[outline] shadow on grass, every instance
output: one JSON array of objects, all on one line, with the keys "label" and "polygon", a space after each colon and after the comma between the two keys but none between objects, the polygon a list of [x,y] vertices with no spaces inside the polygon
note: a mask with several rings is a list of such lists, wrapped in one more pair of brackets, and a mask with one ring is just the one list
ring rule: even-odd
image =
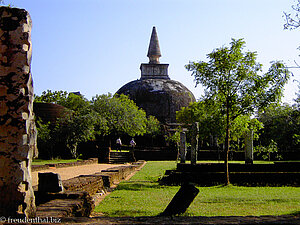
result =
[{"label": "shadow on grass", "polygon": [[[137,210],[114,210],[116,211],[109,212],[109,216],[110,217],[127,217],[131,215],[143,215],[147,213],[145,211]],[[105,214],[107,213],[104,213],[105,216],[108,216],[108,215]]]},{"label": "shadow on grass", "polygon": [[266,202],[271,203],[283,203],[288,202],[286,203],[293,201],[290,199],[264,199],[260,201],[259,199],[251,199],[235,197],[230,198],[222,197],[221,199],[217,198],[210,199],[205,201],[200,202],[203,203],[234,203],[232,202],[247,204],[265,204]]},{"label": "shadow on grass", "polygon": [[295,211],[289,214],[286,215],[290,216],[296,216],[300,217],[300,211]]},{"label": "shadow on grass", "polygon": [[156,182],[152,182],[146,181],[145,182],[141,181],[139,182],[126,182],[120,183],[116,190],[120,190],[137,191],[149,189],[162,189],[166,187],[160,185]]}]

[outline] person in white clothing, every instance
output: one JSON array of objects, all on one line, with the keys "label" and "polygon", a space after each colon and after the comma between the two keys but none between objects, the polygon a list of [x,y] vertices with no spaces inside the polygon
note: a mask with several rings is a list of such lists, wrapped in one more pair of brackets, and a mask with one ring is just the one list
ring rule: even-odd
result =
[{"label": "person in white clothing", "polygon": [[136,141],[135,143],[134,138],[132,138],[132,140],[130,141],[130,145],[134,150],[135,145],[136,147]]},{"label": "person in white clothing", "polygon": [[116,140],[116,144],[117,150],[121,151],[122,142],[120,138],[120,137]]}]

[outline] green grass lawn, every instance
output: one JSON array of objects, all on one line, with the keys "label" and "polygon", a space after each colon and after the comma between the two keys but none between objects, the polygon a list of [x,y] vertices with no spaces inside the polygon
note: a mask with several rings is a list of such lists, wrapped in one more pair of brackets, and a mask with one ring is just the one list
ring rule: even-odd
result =
[{"label": "green grass lawn", "polygon": [[[197,187],[200,191],[198,195],[188,209],[184,215],[193,216],[240,216],[253,215],[257,216],[262,215],[279,215],[296,213],[300,211],[300,187],[259,187],[215,186],[213,187]],[[155,216],[163,211],[179,189],[179,186],[160,186],[157,181],[159,177],[163,175],[166,169],[173,169],[177,166],[175,162],[165,161],[149,161],[141,171],[136,174],[128,181],[121,182],[118,187],[99,204],[95,209],[96,212],[101,212],[106,216],[129,216],[133,217],[138,216]]]},{"label": "green grass lawn", "polygon": [[79,159],[58,159],[48,160],[38,159],[34,159],[32,163],[32,165],[41,165],[50,164],[65,163],[75,162],[81,160]]}]

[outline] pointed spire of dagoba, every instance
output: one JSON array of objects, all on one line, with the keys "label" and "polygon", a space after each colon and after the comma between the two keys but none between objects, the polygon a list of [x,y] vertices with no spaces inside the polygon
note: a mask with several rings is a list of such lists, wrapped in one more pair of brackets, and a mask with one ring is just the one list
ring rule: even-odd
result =
[{"label": "pointed spire of dagoba", "polygon": [[155,26],[154,26],[152,30],[152,32],[149,47],[147,57],[149,57],[149,63],[152,64],[159,64],[159,57],[161,57],[161,54],[159,44],[158,38]]},{"label": "pointed spire of dagoba", "polygon": [[168,75],[168,68],[169,64],[160,64],[159,59],[160,56],[161,58],[160,46],[159,48],[159,43],[155,27],[153,27],[151,36],[150,41],[147,57],[149,57],[149,63],[142,63],[140,67],[141,71],[141,80],[150,79],[170,79]]}]

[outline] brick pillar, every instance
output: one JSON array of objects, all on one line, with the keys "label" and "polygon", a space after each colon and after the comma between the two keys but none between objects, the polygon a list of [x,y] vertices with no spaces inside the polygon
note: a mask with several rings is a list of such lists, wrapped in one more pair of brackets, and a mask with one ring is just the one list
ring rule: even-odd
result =
[{"label": "brick pillar", "polygon": [[36,131],[33,112],[33,91],[32,78],[30,70],[31,58],[31,19],[27,11],[18,8],[0,7],[0,216],[20,217],[34,217],[36,211],[34,194],[31,181],[31,164],[33,156],[37,155],[36,140]]}]

